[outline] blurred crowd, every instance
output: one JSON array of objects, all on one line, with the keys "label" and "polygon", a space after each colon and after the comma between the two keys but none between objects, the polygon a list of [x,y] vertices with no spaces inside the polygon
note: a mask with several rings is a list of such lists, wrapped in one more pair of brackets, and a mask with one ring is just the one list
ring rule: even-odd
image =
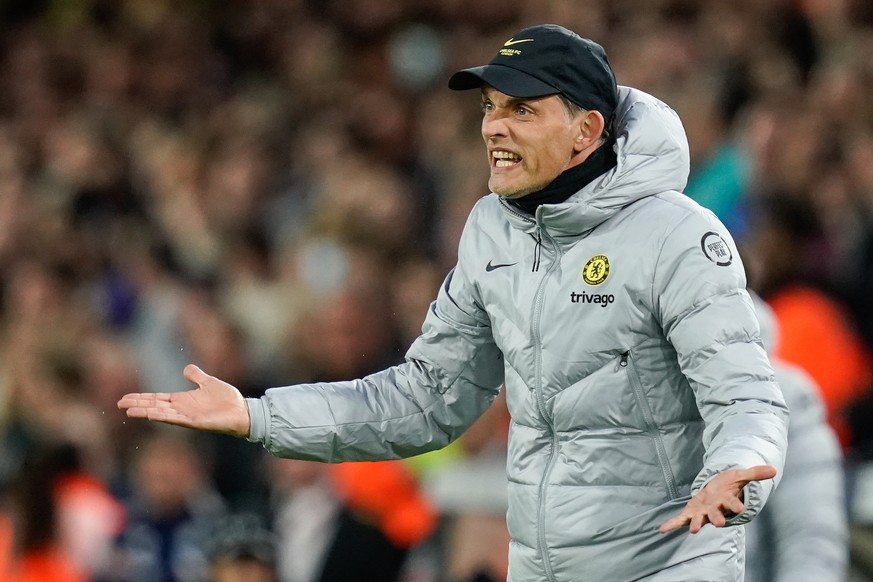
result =
[{"label": "blurred crowd", "polygon": [[478,98],[445,89],[451,71],[486,62],[510,34],[531,23],[557,22],[605,45],[620,84],[647,90],[675,108],[685,124],[693,157],[687,194],[710,208],[727,224],[742,250],[750,285],[772,307],[780,326],[777,356],[801,366],[815,381],[845,462],[847,511],[853,526],[853,580],[873,571],[873,544],[864,541],[873,513],[873,289],[873,4],[865,0],[303,0],[6,0],[0,2],[0,571],[30,581],[316,582],[320,581],[481,582],[505,578],[506,545],[501,478],[507,418],[500,402],[458,443],[446,450],[405,462],[345,467],[278,460],[246,441],[127,421],[114,405],[123,392],[187,390],[180,370],[190,361],[254,397],[273,385],[357,377],[401,360],[449,268],[467,212],[487,190],[488,167],[479,132]]}]

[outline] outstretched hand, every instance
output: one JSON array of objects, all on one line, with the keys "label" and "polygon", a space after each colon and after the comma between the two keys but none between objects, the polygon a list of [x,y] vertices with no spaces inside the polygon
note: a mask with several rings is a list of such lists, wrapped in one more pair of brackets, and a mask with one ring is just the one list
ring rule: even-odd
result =
[{"label": "outstretched hand", "polygon": [[118,408],[125,411],[129,418],[145,418],[149,420],[190,428],[233,435],[239,437],[248,437],[250,430],[250,422],[246,403],[240,392],[233,386],[207,374],[197,366],[190,364],[185,367],[183,375],[188,380],[197,385],[195,389],[183,392],[165,393],[133,393],[124,395],[118,402]]},{"label": "outstretched hand", "polygon": [[706,486],[690,499],[681,513],[665,522],[658,528],[661,534],[689,525],[689,533],[696,534],[707,522],[718,528],[725,526],[728,516],[741,513],[745,508],[741,495],[745,485],[752,481],[771,479],[777,475],[776,467],[768,465],[760,465],[749,468],[741,469],[732,469],[721,472],[708,482]]}]

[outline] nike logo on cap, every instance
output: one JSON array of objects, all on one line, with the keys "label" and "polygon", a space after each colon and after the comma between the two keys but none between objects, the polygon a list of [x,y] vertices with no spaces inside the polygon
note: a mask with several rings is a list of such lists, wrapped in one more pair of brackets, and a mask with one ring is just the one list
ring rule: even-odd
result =
[{"label": "nike logo on cap", "polygon": [[517,44],[527,42],[532,42],[535,40],[533,39],[525,39],[515,40],[511,38],[505,42],[503,46],[508,47]]},{"label": "nike logo on cap", "polygon": [[513,266],[517,264],[517,262],[513,263],[501,264],[493,264],[490,260],[486,267],[486,272],[490,272],[494,270],[499,268]]}]

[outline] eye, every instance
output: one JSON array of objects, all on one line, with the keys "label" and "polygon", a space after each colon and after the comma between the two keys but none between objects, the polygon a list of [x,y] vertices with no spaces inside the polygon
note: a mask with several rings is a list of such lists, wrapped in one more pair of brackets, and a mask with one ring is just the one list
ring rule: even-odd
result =
[{"label": "eye", "polygon": [[489,101],[482,101],[480,105],[482,113],[487,113],[493,110],[494,109],[494,105]]},{"label": "eye", "polygon": [[520,116],[526,116],[531,114],[532,112],[527,106],[523,105],[518,105],[516,108],[516,114]]}]

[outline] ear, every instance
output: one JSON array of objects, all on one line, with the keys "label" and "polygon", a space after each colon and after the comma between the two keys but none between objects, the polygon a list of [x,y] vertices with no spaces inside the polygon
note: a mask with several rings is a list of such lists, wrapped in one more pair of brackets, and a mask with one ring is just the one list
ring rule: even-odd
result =
[{"label": "ear", "polygon": [[578,127],[579,131],[575,143],[575,149],[580,152],[597,146],[605,128],[605,120],[603,116],[599,111],[593,110],[588,110],[581,114],[578,119]]}]

